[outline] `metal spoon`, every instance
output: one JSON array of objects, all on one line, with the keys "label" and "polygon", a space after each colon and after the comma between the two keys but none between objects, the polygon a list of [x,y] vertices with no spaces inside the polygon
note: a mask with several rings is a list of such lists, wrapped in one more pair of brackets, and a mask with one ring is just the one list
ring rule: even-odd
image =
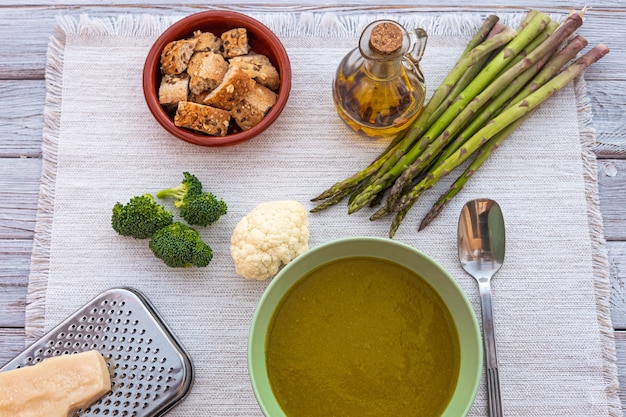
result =
[{"label": "metal spoon", "polygon": [[476,199],[466,203],[461,211],[458,227],[458,249],[460,262],[464,270],[478,281],[481,303],[484,345],[489,409],[489,416],[502,416],[502,410],[497,359],[492,307],[490,280],[503,264],[505,251],[505,232],[504,221],[500,207],[495,201],[488,199]]}]

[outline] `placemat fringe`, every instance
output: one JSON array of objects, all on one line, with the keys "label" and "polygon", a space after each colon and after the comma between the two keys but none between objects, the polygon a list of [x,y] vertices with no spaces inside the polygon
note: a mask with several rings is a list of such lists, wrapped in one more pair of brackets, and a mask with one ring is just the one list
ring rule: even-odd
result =
[{"label": "placemat fringe", "polygon": [[[488,15],[472,13],[444,15],[421,14],[417,12],[411,12],[400,15],[391,13],[382,13],[367,15],[328,13],[300,12],[302,13],[247,13],[248,15],[261,21],[280,37],[334,37],[341,36],[352,37],[362,31],[365,26],[375,20],[382,19],[394,19],[409,29],[420,27],[426,30],[430,35],[445,36],[449,34],[471,36]],[[78,19],[74,16],[68,15],[57,16],[57,24],[66,34],[101,36],[157,36],[173,24],[187,15],[160,16],[145,14],[128,14],[111,17],[90,17],[86,14],[81,14]],[[527,12],[498,14],[501,23],[516,29]],[[547,14],[553,19],[559,21],[563,19],[563,15]]]},{"label": "placemat fringe", "polygon": [[602,344],[604,360],[604,375],[606,383],[607,397],[609,412],[612,417],[623,416],[622,410],[618,395],[619,383],[617,377],[617,360],[613,328],[610,307],[611,289],[609,273],[610,269],[604,235],[603,224],[598,197],[597,161],[594,153],[595,139],[595,130],[590,126],[592,121],[592,112],[590,99],[587,93],[586,83],[582,75],[574,83],[578,109],[578,120],[582,152],[585,186],[591,242],[593,252],[592,261],[595,276],[594,280],[600,337],[604,339]]},{"label": "placemat fringe", "polygon": [[54,34],[50,39],[47,52],[47,62],[45,70],[46,86],[46,104],[44,110],[44,122],[42,146],[42,152],[43,156],[39,199],[31,260],[26,309],[25,316],[31,318],[25,322],[26,347],[44,334],[45,300],[48,278],[54,207],[54,199],[56,178],[57,152],[60,128],[62,93],[62,79],[65,47],[66,41],[66,32],[62,27],[57,27]]},{"label": "placemat fringe", "polygon": [[[374,20],[383,19],[393,19],[410,29],[418,27],[424,28],[430,35],[443,36],[450,34],[471,36],[488,15],[473,13],[443,15],[421,14],[417,12],[409,12],[401,14],[385,13],[363,15],[328,13],[300,12],[302,13],[246,13],[261,21],[280,37],[320,36],[319,37],[353,36]],[[188,15],[176,15],[160,16],[145,14],[126,14],[113,17],[90,17],[86,14],[81,14],[78,19],[74,16],[68,15],[57,16],[57,24],[67,34],[102,36],[157,36],[174,23]],[[497,14],[501,23],[516,29],[527,12]],[[559,14],[547,14],[553,19],[559,21],[564,17]]]},{"label": "placemat fringe", "polygon": [[[280,37],[300,37],[304,36],[329,37],[345,36],[352,37],[362,31],[365,26],[375,20],[382,19],[394,19],[409,29],[419,27],[424,28],[429,34],[439,36],[450,34],[471,36],[488,15],[472,14],[458,14],[438,16],[429,14],[407,13],[401,15],[383,13],[367,15],[360,15],[329,13],[302,12],[277,14],[265,13],[247,13],[248,15],[261,21]],[[57,24],[66,34],[100,36],[157,36],[178,20],[187,15],[176,15],[160,16],[145,14],[128,14],[111,17],[90,17],[86,14],[81,14],[78,18],[70,15],[57,16]],[[518,27],[526,12],[512,13],[498,14],[502,23],[513,28]],[[561,19],[563,16],[553,15],[552,19]]]}]

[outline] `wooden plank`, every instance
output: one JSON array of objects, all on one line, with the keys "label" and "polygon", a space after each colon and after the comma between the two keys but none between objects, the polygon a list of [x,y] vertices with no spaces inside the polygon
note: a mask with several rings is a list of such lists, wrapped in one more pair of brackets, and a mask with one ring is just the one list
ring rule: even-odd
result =
[{"label": "wooden plank", "polygon": [[[0,224],[0,285],[3,291],[0,297],[0,326],[7,324],[2,309],[14,294],[23,294],[26,283],[30,254],[30,248],[34,230],[39,188],[41,160],[37,159],[6,159],[0,159],[0,216],[3,220]],[[623,286],[626,281],[626,219],[626,182],[623,178],[626,174],[626,160],[600,160],[599,165],[599,179],[601,210],[603,214],[607,239],[616,241],[608,244],[613,277],[620,278],[613,281],[613,308],[615,312],[613,318],[616,328],[626,329],[626,291]],[[16,319],[12,313],[9,322],[14,323]]]},{"label": "wooden plank", "polygon": [[0,327],[23,327],[25,322],[24,315],[25,308],[32,247],[32,240],[16,239],[0,239]]},{"label": "wooden plank", "polygon": [[[112,4],[83,6],[78,2],[65,3],[50,7],[42,0],[31,6],[16,4],[12,7],[4,7],[0,9],[0,36],[4,41],[0,46],[0,79],[41,79],[44,75],[44,69],[48,40],[55,24],[55,15],[66,14],[76,16],[85,13],[95,17],[110,16],[132,13],[149,13],[157,15],[172,14],[185,15],[208,9],[205,2],[190,3],[184,7],[179,4],[163,2],[158,7],[137,2],[119,5]],[[503,13],[513,11],[522,12],[532,7],[550,13],[565,13],[573,7],[584,7],[567,1],[541,1],[526,3],[524,7],[518,6],[515,1],[511,0],[497,4],[482,1],[480,5],[468,5],[460,6],[445,5],[434,7],[424,1],[408,1],[399,3],[393,6],[339,6],[306,4],[277,7],[277,5],[290,3],[284,0],[275,4],[269,4],[265,2],[253,2],[232,6],[224,1],[213,3],[213,7],[225,8],[244,12],[275,11],[307,11],[347,13],[361,12],[372,9],[382,12],[412,12],[426,14],[439,14],[453,12]],[[587,71],[589,77],[596,79],[626,79],[626,74],[621,57],[626,54],[626,46],[622,41],[626,36],[626,26],[622,24],[626,16],[623,3],[616,1],[604,1],[602,6],[592,8],[587,11],[585,24],[578,32],[587,38],[591,44],[603,42],[609,45],[613,52]]]},{"label": "wooden plank", "polygon": [[[22,326],[24,322],[24,310],[32,245],[32,240],[8,239],[0,239],[0,327]],[[608,257],[610,266],[612,291],[611,298],[612,321],[615,329],[626,330],[626,242],[607,242]]]},{"label": "wooden plank", "polygon": [[[0,80],[0,89],[3,93],[4,100],[0,100],[0,129],[2,136],[0,143],[0,157],[41,157],[41,142],[44,119],[43,114],[45,103],[45,80],[40,80]],[[603,144],[616,146],[614,148],[605,146],[599,147],[598,154],[599,158],[626,158],[626,85],[623,81],[601,80],[587,80],[587,94],[592,105],[593,119],[592,126],[596,132],[596,139]],[[616,154],[614,149],[619,149],[622,154]]]},{"label": "wooden plank", "polygon": [[600,82],[586,77],[587,93],[592,108],[593,120],[591,125],[596,131],[596,138],[597,142],[616,146],[621,153],[611,152],[611,147],[601,147],[597,153],[599,157],[617,157],[626,158],[626,83],[619,81],[605,80]]},{"label": "wooden plank", "polygon": [[12,359],[24,350],[25,346],[24,340],[25,336],[24,329],[4,328],[0,328],[0,345],[3,349],[0,349],[0,366],[2,366]]},{"label": "wooden plank", "polygon": [[626,331],[626,242],[607,242],[607,251],[610,268],[611,282],[611,312],[613,328]]},{"label": "wooden plank", "polygon": [[[498,9],[505,7],[512,8],[519,8],[517,0],[504,0],[466,1],[461,5],[457,2],[449,1],[439,1],[435,7],[432,1],[426,0],[395,0],[392,6],[403,6],[426,7],[439,10],[444,9],[455,9],[471,7]],[[271,2],[264,0],[248,0],[237,3],[242,7],[255,7],[298,6],[302,7],[311,6],[319,6],[319,2],[308,0],[278,0]],[[588,4],[584,2],[567,0],[530,0],[524,2],[524,8],[555,8],[568,10],[574,7],[580,8]],[[73,5],[81,6],[86,2],[80,0],[32,0],[27,3],[33,6],[46,6],[65,7]],[[171,7],[181,4],[166,0],[154,0],[147,4],[144,0],[129,0],[122,3],[129,6],[149,8],[150,7]],[[594,5],[594,9],[599,8],[605,9],[610,8],[624,8],[623,0],[602,0],[600,4]],[[355,2],[351,3],[337,1],[336,4],[329,2],[324,3],[327,7],[331,5],[335,7],[347,8],[364,7],[362,3]],[[184,3],[191,6],[207,7],[207,2],[202,0],[189,0]],[[23,6],[23,2],[16,0],[4,0],[3,6],[19,7]],[[216,6],[227,6],[233,3],[228,0],[214,0],[210,4]],[[113,7],[120,3],[108,3]],[[376,6],[380,9],[385,6]]]},{"label": "wooden plank", "polygon": [[0,129],[3,138],[0,147],[0,157],[41,157],[41,141],[44,122],[43,112],[45,103],[45,80],[0,80],[0,91],[2,91],[2,100],[0,100]]},{"label": "wooden plank", "polygon": [[36,213],[40,183],[41,160],[33,158],[0,158],[0,220],[0,239],[32,239],[34,232]]},{"label": "wooden plank", "polygon": [[[41,140],[44,120],[43,113],[45,102],[45,80],[40,80],[0,80],[0,89],[3,93],[4,99],[0,101],[0,130],[3,136],[0,142],[0,157],[41,157]],[[626,158],[626,85],[623,81],[601,80],[587,80],[587,89],[593,112],[593,121],[592,126],[596,131],[596,139],[603,144],[613,145],[615,148],[603,146],[598,149],[598,157],[621,158]],[[620,150],[617,154],[614,149]]]},{"label": "wooden plank", "polygon": [[[1,158],[0,163],[0,216],[3,220],[0,224],[0,238],[10,239],[21,238],[31,238],[34,231],[35,219],[40,181],[41,160],[33,158]],[[626,240],[626,209],[626,160],[610,159],[599,160],[598,173],[600,200],[600,208],[603,216],[605,229],[605,237],[609,240]]]},{"label": "wooden plank", "polygon": [[[45,104],[45,80],[41,80],[0,80],[0,89],[3,93],[4,100],[0,100],[0,130],[4,138],[0,142],[0,157],[41,157],[41,140],[44,120],[43,111]],[[593,118],[592,126],[596,132],[596,138],[598,142],[615,146],[621,150],[621,155],[611,152],[611,147],[600,147],[598,157],[617,157],[626,158],[626,90],[626,85],[623,81],[601,80],[586,80],[588,97],[592,106]]]},{"label": "wooden plank", "polygon": [[600,208],[604,222],[605,236],[607,240],[626,240],[626,160],[607,159],[598,161],[598,184],[600,199]]}]

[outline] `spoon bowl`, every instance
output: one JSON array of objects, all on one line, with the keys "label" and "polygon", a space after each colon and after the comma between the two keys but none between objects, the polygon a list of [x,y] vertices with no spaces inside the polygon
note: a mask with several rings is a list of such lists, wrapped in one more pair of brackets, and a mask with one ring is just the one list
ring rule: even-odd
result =
[{"label": "spoon bowl", "polygon": [[496,417],[502,416],[502,412],[493,318],[490,281],[493,276],[500,268],[504,262],[505,248],[505,228],[502,212],[497,202],[489,199],[476,199],[466,203],[461,211],[458,227],[458,250],[460,262],[464,270],[478,281],[481,303],[486,372],[489,407],[489,416]]},{"label": "spoon bowl", "polygon": [[459,223],[458,241],[459,259],[464,270],[477,279],[488,280],[498,271],[504,262],[505,248],[505,229],[503,216],[500,207],[497,202],[487,199],[478,199],[467,202],[461,212]]}]

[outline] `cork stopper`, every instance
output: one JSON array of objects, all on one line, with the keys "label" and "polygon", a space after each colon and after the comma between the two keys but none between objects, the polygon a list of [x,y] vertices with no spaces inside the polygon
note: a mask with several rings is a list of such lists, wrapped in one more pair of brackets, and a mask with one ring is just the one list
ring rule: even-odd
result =
[{"label": "cork stopper", "polygon": [[403,39],[403,34],[399,27],[389,22],[383,22],[378,24],[372,29],[369,43],[371,48],[376,52],[383,55],[388,55],[392,54],[402,47]]}]

